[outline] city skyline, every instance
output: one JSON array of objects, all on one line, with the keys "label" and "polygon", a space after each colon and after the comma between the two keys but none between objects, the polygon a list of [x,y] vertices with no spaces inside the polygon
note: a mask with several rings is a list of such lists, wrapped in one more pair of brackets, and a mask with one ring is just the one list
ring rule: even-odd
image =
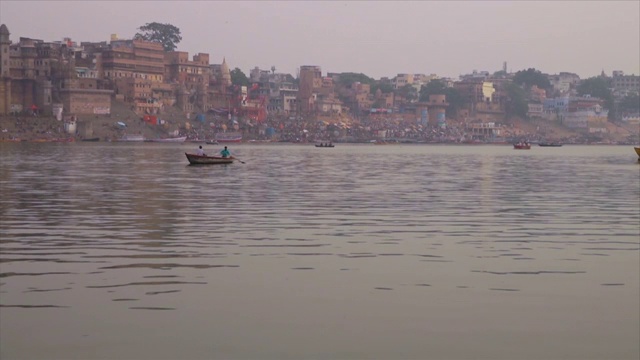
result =
[{"label": "city skyline", "polygon": [[[598,75],[603,70],[609,75],[614,69],[637,75],[640,71],[640,2],[365,2],[361,1],[345,2],[149,2],[1,1],[0,6],[0,22],[7,25],[14,43],[22,36],[54,42],[68,36],[75,41],[108,41],[111,34],[117,34],[121,38],[132,38],[138,27],[150,22],[170,23],[180,28],[183,40],[177,45],[180,51],[209,53],[213,63],[220,63],[224,57],[232,68],[238,67],[246,73],[256,66],[266,70],[275,65],[277,71],[295,74],[300,65],[319,65],[323,72],[360,72],[375,78],[392,77],[399,73],[431,73],[454,78],[472,71],[498,71],[506,60],[510,72],[533,67],[545,73],[574,72],[583,78]],[[75,18],[67,15],[72,7]],[[32,11],[36,3],[40,11]]]}]

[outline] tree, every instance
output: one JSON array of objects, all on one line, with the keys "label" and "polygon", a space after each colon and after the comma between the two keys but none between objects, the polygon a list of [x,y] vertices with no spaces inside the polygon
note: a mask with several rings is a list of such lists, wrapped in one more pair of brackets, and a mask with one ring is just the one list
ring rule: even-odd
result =
[{"label": "tree", "polygon": [[640,98],[638,94],[631,94],[624,97],[620,102],[619,107],[620,113],[624,114],[627,113],[635,114],[640,113]]},{"label": "tree", "polygon": [[541,72],[533,68],[528,68],[530,69],[517,71],[513,79],[513,82],[519,85],[524,85],[525,89],[530,89],[534,85],[541,89],[548,90],[552,88],[551,84],[547,76]]},{"label": "tree", "polygon": [[411,84],[407,84],[397,90],[397,93],[403,98],[409,101],[410,102],[414,100],[418,99],[418,91]]},{"label": "tree", "polygon": [[139,32],[133,37],[136,39],[141,39],[159,43],[163,45],[165,51],[173,51],[177,48],[177,44],[182,40],[180,29],[170,24],[165,24],[154,22],[148,23],[138,28]]},{"label": "tree", "polygon": [[286,77],[286,81],[294,84],[297,84],[297,79],[293,77],[294,76],[290,74],[286,74],[285,77]]},{"label": "tree", "polygon": [[580,96],[588,95],[602,99],[604,102],[604,107],[609,110],[608,117],[611,120],[615,119],[615,115],[614,98],[612,93],[609,87],[609,83],[605,78],[599,77],[594,77],[583,80],[577,88],[577,91]]},{"label": "tree", "polygon": [[421,102],[428,102],[430,95],[445,95],[447,103],[449,103],[449,106],[447,110],[452,116],[456,116],[458,111],[466,105],[466,100],[456,88],[448,87],[441,81],[436,79],[430,81],[425,85],[422,86],[419,93],[420,94],[419,98]]},{"label": "tree", "polygon": [[514,116],[517,116],[523,118],[527,118],[528,107],[528,103],[526,99],[526,94],[523,88],[515,83],[510,83],[506,86],[507,100],[505,106],[505,110],[507,118]]},{"label": "tree", "polygon": [[429,95],[434,95],[445,94],[446,86],[442,81],[438,80],[430,80],[427,84],[422,86],[419,93],[419,100],[422,102],[429,102]]},{"label": "tree", "polygon": [[392,85],[388,83],[383,83],[378,81],[371,85],[371,93],[374,94],[376,93],[378,89],[380,89],[382,93],[390,93],[394,90]]},{"label": "tree", "polygon": [[367,84],[371,85],[375,83],[375,79],[371,78],[364,74],[360,73],[347,72],[339,74],[339,80],[338,82],[344,86],[348,86],[355,82],[359,82],[363,84]]},{"label": "tree", "polygon": [[250,82],[246,75],[242,72],[242,70],[236,67],[235,69],[230,71],[230,73],[232,84],[242,86],[249,86]]}]

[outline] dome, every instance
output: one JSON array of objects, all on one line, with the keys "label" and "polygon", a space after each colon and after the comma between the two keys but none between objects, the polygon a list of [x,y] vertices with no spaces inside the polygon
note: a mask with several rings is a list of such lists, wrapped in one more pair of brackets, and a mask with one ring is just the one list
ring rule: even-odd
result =
[{"label": "dome", "polygon": [[0,25],[0,34],[3,35],[9,35],[10,33],[6,25],[5,24],[1,24],[3,25]]}]

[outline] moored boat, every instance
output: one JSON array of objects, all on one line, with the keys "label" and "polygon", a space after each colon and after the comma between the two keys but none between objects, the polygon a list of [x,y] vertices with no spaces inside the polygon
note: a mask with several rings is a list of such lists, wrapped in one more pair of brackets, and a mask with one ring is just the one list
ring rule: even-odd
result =
[{"label": "moored boat", "polygon": [[151,142],[176,143],[181,143],[186,141],[187,137],[185,135],[184,137],[164,138],[154,139],[146,140]]},{"label": "moored boat", "polygon": [[219,143],[237,143],[242,141],[242,134],[240,133],[235,132],[233,133],[217,133],[215,137],[215,141]]},{"label": "moored boat", "polygon": [[225,157],[200,155],[185,153],[186,156],[190,164],[195,165],[199,165],[222,164],[229,164],[233,163],[235,159],[232,157]]},{"label": "moored boat", "polygon": [[92,138],[87,138],[81,139],[81,141],[86,142],[97,142],[101,139],[99,137],[96,137]]},{"label": "moored boat", "polygon": [[335,147],[333,144],[329,142],[330,143],[325,143],[315,144],[315,147],[320,147],[324,148],[324,147],[328,148],[332,148]]},{"label": "moored boat", "polygon": [[143,136],[141,135],[125,135],[115,141],[122,142],[142,142],[145,140]]},{"label": "moored boat", "polygon": [[542,142],[538,144],[541,147],[561,147],[562,145],[563,144],[552,142]]}]

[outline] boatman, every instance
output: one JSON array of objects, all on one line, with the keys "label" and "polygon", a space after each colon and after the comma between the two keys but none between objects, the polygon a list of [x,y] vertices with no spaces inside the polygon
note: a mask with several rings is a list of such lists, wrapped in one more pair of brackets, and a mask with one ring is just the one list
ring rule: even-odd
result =
[{"label": "boatman", "polygon": [[220,153],[223,158],[231,157],[230,156],[230,152],[227,148],[227,146],[225,146],[223,150]]},{"label": "boatman", "polygon": [[202,148],[202,146],[198,146],[200,147],[197,150],[197,155],[200,156],[206,156]]}]

